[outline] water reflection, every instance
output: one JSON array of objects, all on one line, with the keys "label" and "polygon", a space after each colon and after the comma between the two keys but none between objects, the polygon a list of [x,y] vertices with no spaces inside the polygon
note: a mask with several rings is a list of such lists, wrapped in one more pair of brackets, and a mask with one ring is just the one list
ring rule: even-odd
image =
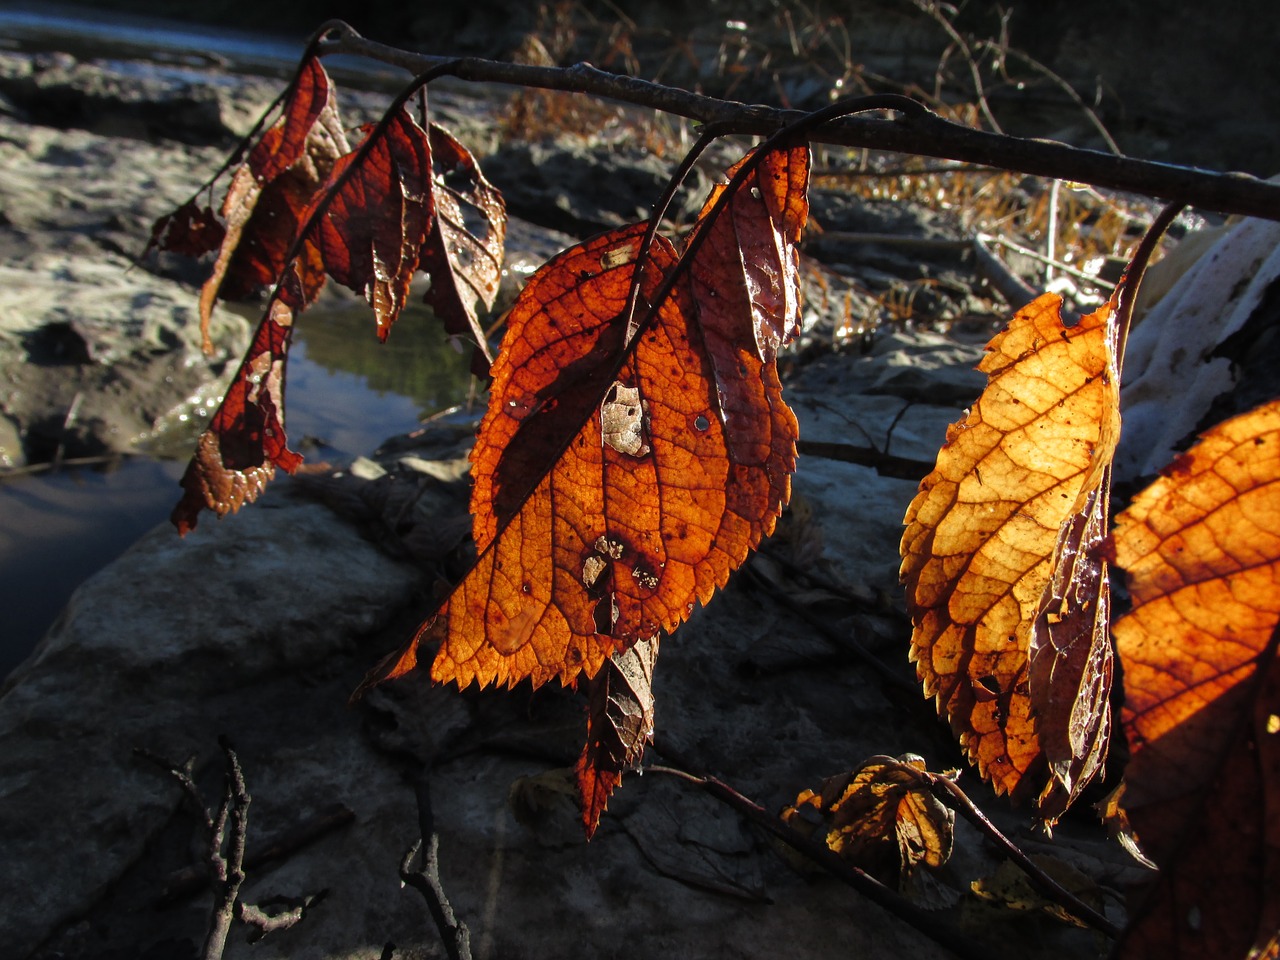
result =
[{"label": "water reflection", "polygon": [[[27,656],[81,581],[115,558],[143,533],[166,519],[178,496],[177,483],[193,443],[169,436],[163,446],[182,460],[126,459],[110,470],[72,469],[28,475],[0,482],[0,610],[5,611],[5,631],[0,637],[0,678]],[[329,459],[371,453],[383,439],[414,429],[423,418],[465,400],[471,389],[468,352],[454,349],[427,308],[416,305],[407,310],[384,345],[377,340],[369,307],[360,304],[340,309],[313,309],[299,318],[289,362],[287,386],[287,427],[293,448],[320,441],[319,457]],[[191,421],[197,431],[204,423]]]}]

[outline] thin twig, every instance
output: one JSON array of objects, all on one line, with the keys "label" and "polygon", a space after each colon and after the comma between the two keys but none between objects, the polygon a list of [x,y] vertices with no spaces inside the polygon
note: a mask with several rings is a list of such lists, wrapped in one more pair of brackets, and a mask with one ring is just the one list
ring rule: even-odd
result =
[{"label": "thin twig", "polygon": [[[327,807],[316,814],[297,823],[284,833],[252,846],[244,855],[245,870],[254,870],[272,861],[283,859],[329,833],[351,823],[354,819],[354,812],[339,803]],[[198,892],[207,885],[209,878],[204,864],[193,864],[171,873],[157,902],[157,906],[166,906]]]},{"label": "thin twig", "polygon": [[[1280,220],[1280,186],[1243,174],[1227,174],[1112,155],[1046,140],[1021,138],[977,130],[943,119],[921,105],[921,114],[889,120],[852,117],[829,121],[808,134],[813,141],[961,161],[1147,195],[1178,199],[1205,209]],[[706,123],[723,123],[727,132],[765,137],[806,114],[798,111],[726,101],[635,78],[611,74],[583,62],[567,68],[521,65],[474,58],[451,58],[416,54],[368,40],[340,20],[327,23],[319,50],[322,55],[342,53],[366,57],[420,74],[435,68],[463,80],[579,92],[611,98]]]},{"label": "thin twig", "polygon": [[[415,790],[417,798],[420,836],[403,857],[399,869],[400,880],[421,894],[432,916],[450,960],[471,960],[470,933],[466,924],[457,918],[446,894],[439,874],[438,851],[438,835],[434,828],[434,816],[430,800],[428,772],[424,770],[418,780]],[[421,852],[421,864],[416,871],[412,867],[414,859]]]},{"label": "thin twig", "polygon": [[922,770],[888,756],[874,756],[866,763],[881,763],[911,776],[927,787],[935,797],[958,811],[1001,849],[1027,876],[1030,882],[1040,893],[1061,906],[1078,919],[1113,938],[1120,937],[1121,929],[1050,877],[998,828],[972,801],[952,778]]},{"label": "thin twig", "polygon": [[762,828],[865,896],[964,960],[988,960],[990,953],[957,931],[941,922],[936,916],[914,904],[838,855],[824,844],[804,836],[787,824],[722,781],[712,777],[701,777],[671,766],[647,765],[645,771],[673,775],[700,787],[711,796],[728,805],[746,819]]}]

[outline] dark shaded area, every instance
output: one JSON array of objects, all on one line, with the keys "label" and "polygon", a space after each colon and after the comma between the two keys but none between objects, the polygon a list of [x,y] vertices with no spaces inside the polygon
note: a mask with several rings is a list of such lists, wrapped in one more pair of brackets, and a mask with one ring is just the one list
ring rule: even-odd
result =
[{"label": "dark shaded area", "polygon": [[[108,0],[94,9],[230,27],[301,40],[328,18],[342,18],[372,39],[429,53],[511,58],[535,35],[557,63],[587,59],[601,67],[734,98],[809,107],[822,105],[834,90],[856,92],[861,82],[917,83],[931,91],[939,58],[947,56],[946,73],[963,78],[968,71],[941,25],[903,0],[862,0],[840,5],[802,4],[795,0],[753,0],[692,5],[666,0],[569,0],[540,4],[493,0],[428,5],[340,0],[303,5],[280,0],[249,4],[221,0],[195,5],[174,5],[154,0]],[[1280,111],[1280,63],[1267,44],[1250,42],[1256,31],[1275,26],[1272,0],[1235,0],[1228,4],[1167,4],[1141,0],[1118,5],[1100,0],[974,0],[961,6],[956,27],[978,39],[999,39],[1004,21],[1010,47],[1031,55],[1070,82],[1132,156],[1268,175],[1280,167],[1280,148],[1267,121]],[[1017,58],[1006,60],[1007,78],[988,68],[983,71],[993,111],[1010,132],[1105,148],[1058,85]]]}]

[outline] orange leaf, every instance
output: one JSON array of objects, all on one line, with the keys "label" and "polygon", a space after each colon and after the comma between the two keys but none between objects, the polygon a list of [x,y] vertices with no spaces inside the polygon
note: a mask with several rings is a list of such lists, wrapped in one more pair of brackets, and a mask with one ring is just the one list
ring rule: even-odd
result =
[{"label": "orange leaf", "polygon": [[[933,696],[972,760],[998,791],[1025,797],[1051,767],[1054,777],[1045,789],[1047,818],[1055,816],[1097,768],[1106,740],[1109,651],[1105,633],[1106,571],[1097,545],[1106,528],[1106,484],[1119,426],[1111,304],[1107,304],[1069,329],[1062,324],[1058,297],[1046,294],[1022,309],[990,343],[980,367],[990,377],[984,393],[964,420],[951,426],[936,465],[907,511],[902,547],[902,574],[914,627],[911,655],[927,696]],[[1067,677],[1067,692],[1033,702],[1039,685],[1032,673],[1033,640],[1055,688]],[[1081,689],[1090,695],[1083,717],[1070,715]],[[1086,566],[1092,595],[1078,596],[1081,568]],[[1037,709],[1043,735],[1037,733]]]},{"label": "orange leaf", "polygon": [[1120,956],[1243,958],[1252,946],[1260,949],[1280,931],[1280,668],[1276,651],[1280,617],[1280,400],[1215,426],[1116,518],[1116,563],[1126,571],[1135,608],[1115,624],[1114,633],[1124,672],[1123,726],[1131,747],[1122,803],[1144,849],[1162,870],[1146,911],[1128,932]]},{"label": "orange leaf", "polygon": [[807,177],[808,149],[795,147],[748,169],[719,216],[706,211],[696,230],[706,234],[686,276],[678,274],[651,320],[633,328],[625,310],[632,277],[641,273],[639,317],[643,318],[677,265],[674,247],[661,237],[637,263],[644,224],[614,230],[563,252],[533,276],[510,312],[504,346],[494,366],[490,405],[473,452],[473,513],[479,558],[434,619],[377,676],[392,677],[414,668],[423,639],[441,639],[431,676],[441,682],[515,685],[519,680],[572,682],[581,671],[592,677],[611,655],[682,623],[698,600],[705,603],[773,526],[789,493],[789,473],[794,469],[796,422],[781,397],[775,364],[763,355],[756,336],[784,339],[797,322],[798,294],[793,242],[803,222],[803,203],[794,193]]}]

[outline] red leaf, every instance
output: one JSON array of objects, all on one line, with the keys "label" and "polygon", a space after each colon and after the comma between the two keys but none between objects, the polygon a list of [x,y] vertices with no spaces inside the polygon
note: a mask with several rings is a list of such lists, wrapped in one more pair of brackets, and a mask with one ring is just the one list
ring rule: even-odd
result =
[{"label": "red leaf", "polygon": [[[303,62],[281,117],[253,146],[245,163],[236,170],[220,211],[226,227],[213,268],[200,293],[202,329],[206,331],[212,310],[225,285],[228,296],[243,297],[277,280],[285,269],[285,259],[298,233],[302,212],[336,161],[348,148],[327,74],[314,57]],[[314,269],[314,254],[307,252],[302,261],[312,267],[303,271],[301,291],[306,305],[318,293],[322,278]]]},{"label": "red leaf", "polygon": [[200,511],[208,507],[221,517],[256,499],[279,466],[291,473],[303,461],[301,456],[287,448],[283,422],[285,360],[292,328],[293,312],[281,299],[274,299],[259,326],[251,346],[210,425],[199,438],[197,451],[180,482],[185,492],[170,518],[182,535],[194,528]]},{"label": "red leaf", "polygon": [[338,160],[312,206],[326,205],[307,235],[319,251],[326,270],[335,281],[365,296],[374,309],[379,337],[384,339],[403,308],[433,216],[430,145],[424,132],[403,109],[381,124],[368,129],[366,143]]},{"label": "red leaf", "polygon": [[144,256],[153,248],[171,251],[188,257],[197,258],[219,247],[225,235],[225,229],[210,208],[197,205],[194,200],[189,200],[175,211],[158,219],[154,224]]}]

